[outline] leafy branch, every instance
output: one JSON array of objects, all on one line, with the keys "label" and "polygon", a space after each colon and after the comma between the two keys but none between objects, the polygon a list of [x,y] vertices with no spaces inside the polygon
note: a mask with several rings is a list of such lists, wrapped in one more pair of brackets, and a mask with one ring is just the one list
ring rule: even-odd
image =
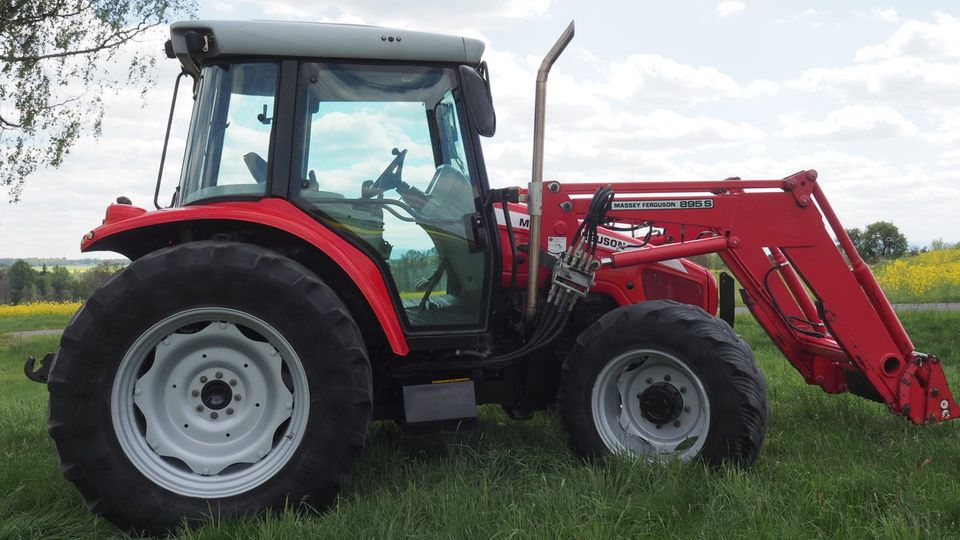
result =
[{"label": "leafy branch", "polygon": [[[155,62],[160,55],[163,38],[155,30],[174,19],[192,16],[194,0],[0,0],[0,186],[6,188],[11,202],[18,202],[26,179],[43,167],[58,167],[80,136],[99,136],[104,112],[102,96],[125,87],[139,87],[143,91],[153,83]],[[156,47],[137,47],[147,40],[156,41]],[[118,64],[128,68],[120,71]]]}]

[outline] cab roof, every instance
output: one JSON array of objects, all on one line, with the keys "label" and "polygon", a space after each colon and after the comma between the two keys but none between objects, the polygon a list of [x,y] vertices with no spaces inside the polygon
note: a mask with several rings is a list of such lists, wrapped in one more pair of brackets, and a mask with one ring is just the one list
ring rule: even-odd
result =
[{"label": "cab roof", "polygon": [[[195,71],[195,60],[202,62],[221,56],[245,56],[300,57],[419,62],[436,62],[475,65],[480,63],[484,47],[483,42],[472,38],[359,25],[303,22],[190,20],[171,24],[171,39],[173,52],[188,71]],[[208,50],[188,52],[188,37],[201,40]]]}]

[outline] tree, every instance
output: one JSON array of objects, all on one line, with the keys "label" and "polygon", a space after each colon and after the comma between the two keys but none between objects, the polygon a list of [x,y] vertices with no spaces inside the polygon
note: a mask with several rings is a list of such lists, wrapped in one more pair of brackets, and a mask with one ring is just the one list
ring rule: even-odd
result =
[{"label": "tree", "polygon": [[66,300],[72,297],[75,281],[69,271],[64,266],[54,266],[49,279],[54,299],[60,301]]},{"label": "tree", "polygon": [[883,259],[901,257],[907,252],[908,243],[906,238],[892,222],[879,221],[866,226],[862,232],[859,228],[845,230],[860,254],[867,262],[875,263]]},{"label": "tree", "polygon": [[19,259],[11,265],[7,273],[10,290],[11,301],[15,304],[31,300],[33,296],[33,288],[36,273],[25,260]]},{"label": "tree", "polygon": [[[161,46],[136,47],[149,30],[174,18],[190,15],[193,10],[193,0],[0,0],[0,185],[7,188],[10,202],[18,201],[25,179],[39,168],[46,166],[58,167],[79,136],[88,133],[99,137],[103,113],[103,95],[127,85],[141,85],[145,92],[153,77],[153,68]],[[122,51],[131,51],[130,64],[117,68],[115,60]]]},{"label": "tree", "polygon": [[960,241],[955,246],[948,242],[944,241],[942,237],[935,239],[931,242],[931,250],[937,250],[950,249],[953,247],[960,247]]},{"label": "tree", "polygon": [[11,302],[10,296],[10,292],[9,281],[6,268],[0,266],[0,304],[5,304]]},{"label": "tree", "polygon": [[117,272],[122,269],[122,266],[108,262],[101,262],[93,268],[83,272],[75,283],[74,296],[85,299],[89,297],[99,287],[105,283]]}]

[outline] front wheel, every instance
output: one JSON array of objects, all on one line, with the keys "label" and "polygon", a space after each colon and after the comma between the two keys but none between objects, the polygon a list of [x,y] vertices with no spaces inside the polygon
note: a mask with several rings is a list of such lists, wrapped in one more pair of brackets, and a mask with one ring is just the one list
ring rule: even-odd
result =
[{"label": "front wheel", "polygon": [[583,332],[564,364],[560,395],[562,418],[574,448],[582,456],[591,458],[613,453],[621,453],[656,460],[671,458],[686,460],[698,457],[713,465],[725,462],[748,466],[758,456],[766,430],[768,415],[765,381],[749,347],[727,324],[696,307],[669,301],[654,301],[618,308],[605,315]]},{"label": "front wheel", "polygon": [[49,432],[56,442],[64,476],[73,481],[92,510],[128,532],[164,533],[206,514],[226,518],[267,509],[282,510],[286,504],[324,507],[333,500],[362,449],[371,412],[370,367],[358,328],[335,293],[306,268],[271,251],[245,244],[198,242],[162,250],[138,259],[94,294],[65,331],[49,379],[50,403]]}]

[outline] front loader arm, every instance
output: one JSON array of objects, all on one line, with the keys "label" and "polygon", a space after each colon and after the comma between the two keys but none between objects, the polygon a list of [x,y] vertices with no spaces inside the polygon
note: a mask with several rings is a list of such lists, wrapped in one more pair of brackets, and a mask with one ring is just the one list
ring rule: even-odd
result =
[{"label": "front loader arm", "polygon": [[[949,389],[941,366],[936,356],[917,352],[872,273],[850,241],[817,182],[816,171],[801,171],[782,180],[614,183],[616,195],[607,219],[621,225],[651,224],[664,230],[669,242],[616,252],[601,261],[607,266],[620,267],[717,252],[744,288],[746,305],[777,346],[808,382],[830,393],[846,392],[851,384],[866,383],[895,414],[903,414],[916,423],[933,423],[957,417],[960,410]],[[548,238],[573,229],[586,214],[591,195],[603,184],[589,183],[565,184],[549,182],[543,190],[543,232],[540,247],[545,250]]]}]

